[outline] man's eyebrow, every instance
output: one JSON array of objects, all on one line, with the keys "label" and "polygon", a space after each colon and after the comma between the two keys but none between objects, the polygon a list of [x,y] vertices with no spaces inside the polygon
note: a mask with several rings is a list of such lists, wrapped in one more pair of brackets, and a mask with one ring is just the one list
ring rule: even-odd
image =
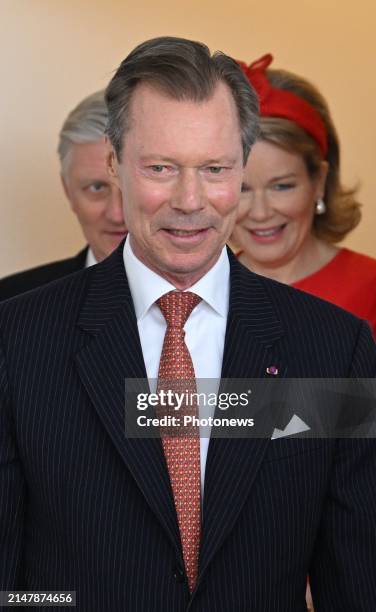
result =
[{"label": "man's eyebrow", "polygon": [[149,155],[141,156],[139,158],[141,162],[146,163],[154,162],[156,166],[163,162],[166,163],[176,164],[176,160],[172,158],[158,154],[147,154]]},{"label": "man's eyebrow", "polygon": [[108,177],[91,176],[93,177],[87,176],[87,177],[83,177],[79,179],[78,183],[80,184],[78,185],[84,185],[96,182],[100,182],[102,183],[110,181]]},{"label": "man's eyebrow", "polygon": [[201,165],[201,166],[220,165],[231,166],[235,165],[238,160],[235,158],[223,157],[219,157],[217,158],[209,159],[204,161]]}]

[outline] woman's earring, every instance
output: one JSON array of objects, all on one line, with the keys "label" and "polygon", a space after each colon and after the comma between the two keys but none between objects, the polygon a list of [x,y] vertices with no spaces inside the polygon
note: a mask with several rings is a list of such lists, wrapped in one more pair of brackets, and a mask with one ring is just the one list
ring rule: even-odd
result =
[{"label": "woman's earring", "polygon": [[326,205],[323,199],[321,198],[319,198],[316,203],[315,212],[316,215],[321,215],[325,213],[326,211]]}]

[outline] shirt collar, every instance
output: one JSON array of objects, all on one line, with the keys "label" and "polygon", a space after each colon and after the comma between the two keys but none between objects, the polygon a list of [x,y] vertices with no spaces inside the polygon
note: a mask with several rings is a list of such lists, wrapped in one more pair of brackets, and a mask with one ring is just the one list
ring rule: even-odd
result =
[{"label": "shirt collar", "polygon": [[91,248],[89,247],[88,251],[87,251],[85,267],[87,268],[98,263]]},{"label": "shirt collar", "polygon": [[[137,320],[143,319],[151,307],[160,297],[168,292],[176,289],[171,283],[150,269],[136,257],[130,245],[130,241],[127,236],[123,252],[125,268],[134,305]],[[213,267],[198,281],[187,290],[196,294],[222,317],[227,317],[229,298],[229,286],[230,268],[226,248],[223,247],[219,258]]]}]

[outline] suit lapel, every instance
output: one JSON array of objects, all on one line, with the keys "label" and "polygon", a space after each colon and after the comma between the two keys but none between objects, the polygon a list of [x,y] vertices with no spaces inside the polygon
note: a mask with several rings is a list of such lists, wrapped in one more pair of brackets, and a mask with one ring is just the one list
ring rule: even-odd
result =
[{"label": "suit lapel", "polygon": [[[270,298],[265,289],[262,279],[248,271],[229,253],[231,269],[231,280],[229,314],[227,325],[222,370],[222,379],[231,378],[264,378],[267,368],[273,365],[278,367],[280,375],[285,376],[287,364],[282,363],[278,351],[278,340],[284,333]],[[242,508],[257,475],[270,439],[217,439],[211,438],[207,460],[205,482],[203,528],[200,562],[200,579],[203,575],[212,558],[231,530]]]},{"label": "suit lapel", "polygon": [[72,257],[72,263],[75,269],[71,271],[78,271],[84,268],[86,264],[86,261],[89,248],[87,246],[79,252],[73,259]]},{"label": "suit lapel", "polygon": [[178,555],[180,555],[180,539],[173,499],[161,443],[159,439],[129,439],[125,437],[125,378],[146,378],[146,374],[132,300],[124,269],[121,246],[108,259],[90,270],[91,280],[86,300],[82,308],[78,324],[91,338],[75,357],[80,378],[109,436],[150,506],[167,533]]}]

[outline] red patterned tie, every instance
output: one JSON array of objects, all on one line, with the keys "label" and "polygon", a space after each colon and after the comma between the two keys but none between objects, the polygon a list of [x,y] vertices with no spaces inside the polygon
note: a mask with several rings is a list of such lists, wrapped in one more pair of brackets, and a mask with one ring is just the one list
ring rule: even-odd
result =
[{"label": "red patterned tie", "polygon": [[[197,579],[201,524],[200,491],[200,446],[199,431],[196,427],[174,436],[168,435],[161,429],[162,441],[174,498],[180,532],[184,562],[190,590],[192,593]],[[171,291],[160,298],[157,302],[165,318],[167,325],[159,367],[158,382],[158,390],[167,388],[179,393],[187,392],[196,393],[195,375],[192,359],[184,340],[185,333],[183,328],[193,309],[201,301],[200,297],[190,292]],[[197,403],[192,406],[182,406],[179,411],[173,411],[181,420],[185,414],[198,416]],[[162,414],[158,408],[158,415]],[[171,410],[165,414],[171,414]]]}]

